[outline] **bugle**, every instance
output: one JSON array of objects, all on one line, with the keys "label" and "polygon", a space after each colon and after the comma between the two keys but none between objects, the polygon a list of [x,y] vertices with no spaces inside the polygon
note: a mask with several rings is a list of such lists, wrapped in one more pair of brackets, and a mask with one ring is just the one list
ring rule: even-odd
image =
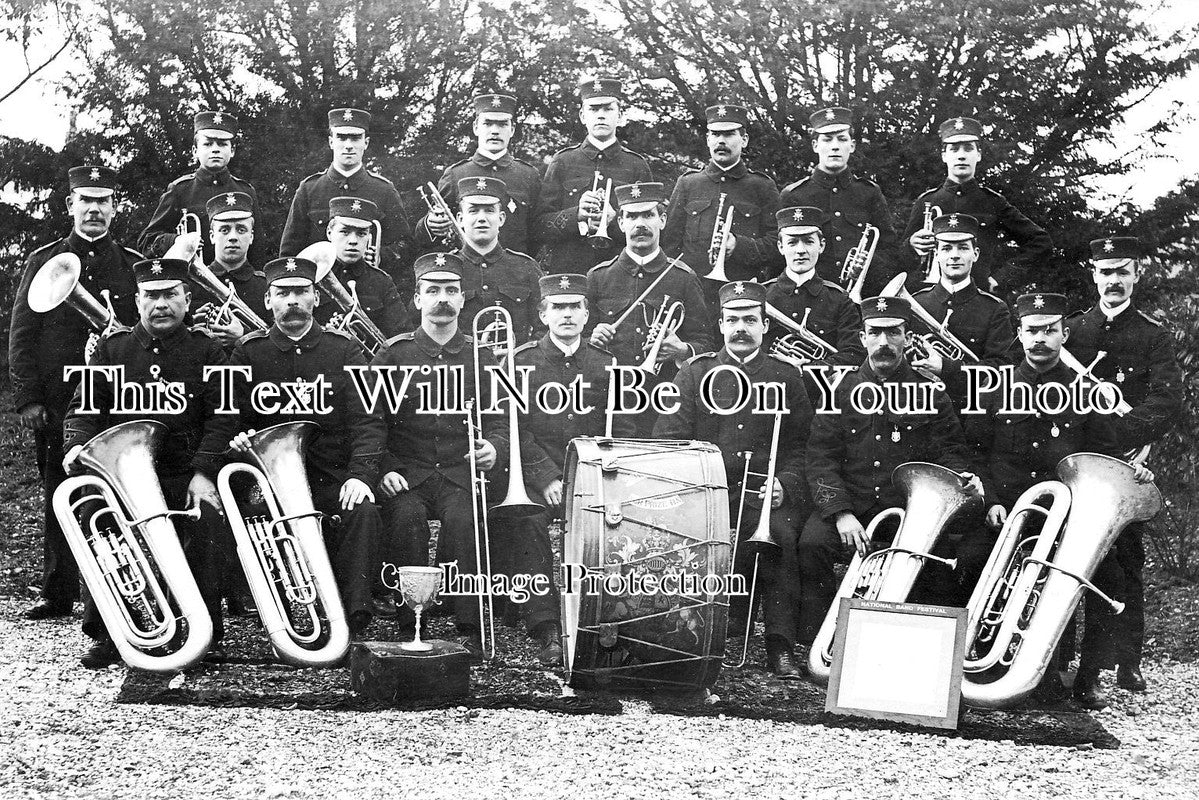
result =
[{"label": "bugle", "polygon": [[40,313],[46,313],[65,303],[84,317],[94,331],[102,336],[121,326],[112,308],[108,289],[102,290],[103,304],[80,283],[81,267],[80,259],[74,253],[63,253],[53,257],[40,267],[30,283],[28,294],[28,303],[31,310]]},{"label": "bugle", "polygon": [[768,355],[802,370],[805,364],[824,361],[830,356],[839,352],[836,348],[808,329],[806,324],[812,309],[805,309],[804,316],[800,323],[795,323],[782,312],[770,304],[765,303],[766,315],[788,331],[771,343]]},{"label": "bugle", "polygon": [[[1003,708],[1031,695],[1049,669],[1059,641],[1085,590],[1090,590],[1119,613],[1124,606],[1105,595],[1089,580],[1120,534],[1130,523],[1150,520],[1161,510],[1162,498],[1154,484],[1136,483],[1133,467],[1117,459],[1093,453],[1078,453],[1066,457],[1056,466],[1060,481],[1044,481],[1025,491],[1011,511],[968,605],[967,650],[962,687],[963,700],[976,707]],[[1029,535],[1024,529],[1034,516],[1042,519],[1040,530]]]},{"label": "bugle", "polygon": [[427,182],[418,187],[422,198],[430,212],[437,212],[447,217],[452,227],[449,233],[444,237],[448,243],[456,236],[459,244],[464,244],[467,240],[464,229],[435,185],[431,182]]},{"label": "bugle", "polygon": [[880,236],[879,228],[865,223],[859,243],[847,253],[840,274],[840,281],[854,303],[860,305],[862,301],[862,294],[868,272],[873,260]]},{"label": "bugle", "polygon": [[726,195],[722,192],[714,225],[712,238],[709,249],[709,258],[711,269],[704,277],[708,279],[718,281],[723,284],[729,281],[725,271],[727,252],[725,245],[728,240],[734,218],[735,207],[730,204],[722,219],[720,210],[723,206]]},{"label": "bugle", "polygon": [[[314,423],[305,421],[277,424],[250,435],[249,463],[232,463],[223,467],[217,477],[218,492],[235,540],[240,561],[266,633],[280,659],[298,666],[329,666],[338,663],[349,650],[350,632],[324,542],[319,512],[314,509],[303,453],[308,437],[319,427]],[[233,485],[234,475],[247,474],[260,491],[265,511],[243,512]]]},{"label": "bugle", "polygon": [[952,309],[949,309],[944,321],[938,321],[922,307],[904,286],[907,274],[902,272],[894,277],[880,293],[880,297],[905,299],[910,306],[913,314],[929,329],[930,333],[914,335],[910,355],[917,358],[926,358],[930,350],[935,350],[942,358],[946,360],[979,362],[979,357],[970,350],[968,346],[949,331],[947,324]]},{"label": "bugle", "polygon": [[199,518],[199,507],[182,511],[168,510],[155,468],[155,457],[166,427],[161,423],[145,419],[118,424],[92,438],[78,454],[78,463],[92,473],[68,478],[54,492],[52,505],[96,607],[123,661],[133,668],[157,672],[181,671],[201,660],[211,644],[213,623],[182,549],[171,516]]},{"label": "bugle", "polygon": [[[921,265],[924,276],[924,283],[931,284],[938,284],[941,279],[940,269],[935,260],[935,252],[936,248],[934,243],[933,249],[921,257]],[[931,233],[933,220],[943,214],[941,208],[926,201],[924,205],[922,232]]]},{"label": "bugle", "polygon": [[333,246],[330,242],[317,242],[306,247],[296,256],[313,261],[317,265],[316,284],[343,310],[338,319],[330,321],[330,329],[346,332],[355,339],[369,358],[386,345],[387,338],[362,308],[356,292],[356,282],[348,281],[348,290],[334,274],[335,258]]},{"label": "bugle", "polygon": [[832,662],[832,649],[841,599],[858,598],[888,602],[903,602],[907,599],[926,560],[933,560],[954,569],[956,561],[931,554],[950,519],[968,507],[981,505],[981,498],[959,474],[933,463],[911,462],[897,466],[892,475],[892,482],[906,497],[905,508],[890,508],[878,513],[864,531],[868,542],[872,539],[879,525],[888,518],[895,517],[899,526],[890,546],[872,552],[865,556],[855,554],[810,649],[808,665],[811,676],[822,683],[828,681]]}]

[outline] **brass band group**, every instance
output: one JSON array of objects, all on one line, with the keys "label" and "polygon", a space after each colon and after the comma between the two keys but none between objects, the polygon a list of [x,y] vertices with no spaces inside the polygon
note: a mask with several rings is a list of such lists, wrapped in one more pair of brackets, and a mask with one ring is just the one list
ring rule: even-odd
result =
[{"label": "brass band group", "polygon": [[[781,679],[828,678],[839,597],[963,606],[969,613],[966,701],[991,706],[1064,691],[1057,670],[1073,657],[1075,607],[1086,607],[1073,698],[1088,708],[1104,707],[1100,671],[1116,667],[1119,686],[1142,691],[1144,525],[1161,502],[1142,456],[1178,416],[1182,385],[1169,331],[1135,304],[1134,292],[1150,254],[1130,235],[1091,242],[1095,306],[1072,314],[1065,296],[1027,289],[1052,246],[1049,235],[998,193],[976,182],[985,128],[964,116],[939,125],[945,181],[917,198],[905,230],[897,232],[880,186],[853,173],[854,119],[849,108],[822,108],[809,117],[815,168],[783,189],[742,160],[751,110],[730,102],[706,109],[707,165],[680,176],[669,196],[644,159],[617,140],[625,111],[621,81],[601,76],[578,85],[584,141],[556,152],[541,170],[509,152],[518,114],[515,97],[488,93],[472,101],[477,150],[421,189],[426,208],[410,216],[392,182],[364,167],[372,116],[352,107],[328,112],[331,165],[299,183],[276,256],[258,265],[251,254],[264,245],[254,187],[229,173],[239,122],[226,111],[194,115],[196,170],[171,184],[133,250],[108,235],[118,200],[115,172],[97,164],[70,169],[71,233],[31,253],[14,303],[9,349],[15,408],[34,438],[45,498],[44,578],[31,619],[70,615],[84,582],[85,667],[117,663],[161,671],[183,669],[221,646],[223,612],[242,613],[248,594],[279,657],[302,666],[336,664],[378,617],[397,617],[402,631],[418,636],[417,619],[385,578],[391,568],[429,567],[430,521],[440,522],[435,559],[465,575],[544,576],[548,590],[514,600],[461,593],[448,598],[456,630],[472,655],[495,654],[494,619],[523,625],[544,663],[634,677],[653,659],[652,682],[671,683],[672,660],[646,655],[645,640],[679,654],[679,674],[744,652],[761,618],[767,669]],[[741,574],[752,591],[718,598],[682,594],[650,606],[626,597],[582,608],[555,574],[551,522],[565,519],[563,552],[600,571]],[[466,405],[433,409],[452,373]],[[1040,402],[1081,388],[1104,407]],[[523,406],[509,395],[523,374],[531,397],[566,399]],[[745,402],[746,393],[776,400],[768,409]],[[851,560],[839,586],[834,565]],[[580,645],[594,633],[597,656]]]}]

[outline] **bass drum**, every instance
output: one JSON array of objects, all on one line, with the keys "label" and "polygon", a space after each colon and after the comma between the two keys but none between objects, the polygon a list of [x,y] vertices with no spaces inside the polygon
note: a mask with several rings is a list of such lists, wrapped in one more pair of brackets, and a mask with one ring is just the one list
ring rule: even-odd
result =
[{"label": "bass drum", "polygon": [[563,587],[564,660],[569,684],[576,687],[604,686],[702,688],[716,681],[724,653],[728,610],[726,577],[729,573],[731,544],[727,482],[721,454],[714,445],[702,442],[577,438],[572,441],[566,458],[564,574],[579,573],[584,566],[599,586],[577,581]]}]

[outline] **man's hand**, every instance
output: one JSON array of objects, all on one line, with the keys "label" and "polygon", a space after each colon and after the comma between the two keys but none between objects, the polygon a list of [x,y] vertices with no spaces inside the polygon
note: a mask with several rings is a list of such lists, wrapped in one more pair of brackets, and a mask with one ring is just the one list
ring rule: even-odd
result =
[{"label": "man's hand", "polygon": [[730,231],[724,240],[724,249],[727,256],[732,254],[736,248],[737,240],[736,236]]},{"label": "man's hand", "polygon": [[543,495],[547,507],[555,508],[562,506],[564,485],[561,479],[556,479],[543,490]]},{"label": "man's hand", "polygon": [[911,363],[912,367],[918,369],[922,368],[932,372],[938,376],[942,375],[944,367],[944,359],[934,347],[926,347],[928,355],[924,358],[914,359]]},{"label": "man's hand", "polygon": [[45,406],[39,403],[29,403],[19,411],[21,426],[28,430],[35,431],[39,431],[46,427],[48,423],[48,417]]},{"label": "man's hand", "polygon": [[251,446],[250,437],[255,434],[255,430],[248,430],[237,434],[230,442],[230,447],[233,451],[244,454],[251,452]]},{"label": "man's hand", "polygon": [[221,513],[221,505],[216,486],[208,477],[201,473],[195,472],[189,484],[187,490],[187,501],[188,507],[195,507],[202,503],[206,503]]},{"label": "man's hand", "polygon": [[78,463],[78,457],[83,449],[83,445],[74,445],[66,454],[63,460],[62,465],[65,473],[69,476],[82,475],[85,471],[84,467]]},{"label": "man's hand", "polygon": [[578,221],[585,223],[591,228],[598,224],[600,215],[604,204],[604,191],[600,187],[583,193],[580,197],[578,208]]},{"label": "man's hand", "polygon": [[374,501],[374,496],[369,487],[366,483],[356,478],[349,478],[343,483],[339,495],[340,507],[346,511],[351,511],[359,504],[365,500]]},{"label": "man's hand", "polygon": [[1001,530],[1007,519],[1008,514],[1005,508],[1001,505],[997,503],[990,507],[987,511],[985,520],[987,525],[994,530]]},{"label": "man's hand", "polygon": [[969,492],[976,494],[980,497],[984,496],[984,488],[980,478],[975,474],[968,472],[963,472],[958,475],[965,481],[964,488]]},{"label": "man's hand", "polygon": [[836,527],[843,545],[847,547],[853,546],[859,555],[865,557],[869,542],[864,528],[854,514],[850,512],[841,512],[836,519]]},{"label": "man's hand", "polygon": [[201,232],[191,231],[181,235],[177,235],[170,249],[175,253],[174,257],[189,261],[195,258],[195,254],[201,249]]},{"label": "man's hand", "polygon": [[212,320],[206,326],[211,333],[219,339],[224,346],[229,346],[237,342],[241,337],[245,335],[245,329],[235,316],[230,315],[229,319],[224,323],[215,320],[215,314]]},{"label": "man's hand", "polygon": [[[480,471],[489,471],[495,466],[497,458],[497,453],[495,448],[488,440],[482,439],[477,442],[478,445],[474,451],[474,456],[477,467]],[[465,458],[470,458],[469,454]]]},{"label": "man's hand", "polygon": [[663,363],[670,360],[681,362],[691,356],[691,348],[678,337],[676,333],[672,333],[664,339],[661,347],[659,353],[658,363]]},{"label": "man's hand", "polygon": [[386,498],[392,498],[404,491],[408,491],[409,486],[405,478],[394,471],[389,471],[383,477],[380,482],[379,487],[381,494]]},{"label": "man's hand", "polygon": [[[775,510],[780,507],[784,498],[784,490],[780,481],[775,477],[773,484],[773,489],[770,507]],[[765,484],[758,490],[758,497],[759,501],[764,502],[765,498]]]},{"label": "man's hand", "polygon": [[445,238],[449,235],[452,228],[452,223],[448,214],[444,213],[440,208],[436,208],[429,211],[426,217],[426,226],[430,234],[435,238]]},{"label": "man's hand", "polygon": [[1132,465],[1134,468],[1134,480],[1138,483],[1153,483],[1155,479],[1154,473],[1142,463],[1136,463]]},{"label": "man's hand", "polygon": [[590,343],[597,347],[606,348],[616,335],[616,327],[609,323],[598,323],[593,330],[590,337]]},{"label": "man's hand", "polygon": [[909,243],[919,256],[924,256],[932,252],[935,242],[935,238],[931,231],[921,229],[913,233],[909,239]]}]

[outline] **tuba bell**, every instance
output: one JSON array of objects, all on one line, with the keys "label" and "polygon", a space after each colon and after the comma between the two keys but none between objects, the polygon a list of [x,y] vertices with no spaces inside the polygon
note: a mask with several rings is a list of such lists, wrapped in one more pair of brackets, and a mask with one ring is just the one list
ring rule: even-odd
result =
[{"label": "tuba bell", "polygon": [[166,426],[156,421],[140,420],[119,424],[90,439],[77,458],[92,474],[69,477],[55,490],[52,506],[99,613],[123,660],[131,667],[154,672],[182,671],[200,660],[211,645],[213,623],[180,544],[171,516],[199,517],[199,508],[182,511],[168,510],[153,464]]},{"label": "tuba bell", "polygon": [[[1130,523],[1151,520],[1162,507],[1162,498],[1155,485],[1136,483],[1132,467],[1118,459],[1092,453],[1078,453],[1063,458],[1056,468],[1061,481],[1046,481],[1033,486],[1020,497],[1010,514],[968,604],[967,652],[962,687],[963,700],[976,707],[1003,708],[1031,694],[1049,669],[1058,643],[1085,589],[1094,592],[1119,613],[1124,607],[1104,594],[1089,580],[1119,535]],[[1025,529],[1032,518],[1041,517],[1041,527],[1036,533],[1026,534]]]},{"label": "tuba bell", "polygon": [[369,358],[386,345],[388,339],[362,308],[356,292],[355,281],[348,281],[348,290],[332,271],[336,260],[333,245],[329,242],[316,242],[303,249],[296,257],[313,261],[317,266],[316,283],[343,311],[336,323],[331,321],[330,328],[346,332],[356,340]]},{"label": "tuba bell", "polygon": [[65,303],[83,316],[96,333],[107,333],[119,325],[108,298],[107,289],[101,292],[105,302],[101,303],[79,282],[82,268],[79,257],[72,253],[62,253],[48,260],[33,277],[28,292],[28,304],[32,311],[46,313]]},{"label": "tuba bell", "polygon": [[827,684],[831,669],[833,643],[841,598],[860,598],[889,602],[902,602],[906,600],[926,560],[933,560],[953,568],[957,565],[954,559],[943,559],[931,553],[952,518],[967,508],[981,505],[981,497],[967,486],[960,475],[944,467],[930,463],[910,462],[897,466],[892,475],[892,483],[906,495],[905,509],[890,508],[879,513],[868,525],[865,536],[870,540],[881,522],[890,517],[898,519],[899,527],[890,546],[873,552],[864,557],[855,553],[809,652],[809,668],[812,678]]},{"label": "tuba bell", "polygon": [[[314,509],[302,454],[308,438],[318,425],[308,421],[277,424],[251,435],[250,463],[230,463],[221,468],[217,481],[220,498],[236,542],[238,555],[264,628],[277,654],[286,662],[299,666],[330,666],[341,660],[348,650],[350,635],[345,613],[325,547],[320,520],[322,514]],[[231,481],[241,472],[249,476],[260,488],[267,514],[246,515],[240,507]]]}]

